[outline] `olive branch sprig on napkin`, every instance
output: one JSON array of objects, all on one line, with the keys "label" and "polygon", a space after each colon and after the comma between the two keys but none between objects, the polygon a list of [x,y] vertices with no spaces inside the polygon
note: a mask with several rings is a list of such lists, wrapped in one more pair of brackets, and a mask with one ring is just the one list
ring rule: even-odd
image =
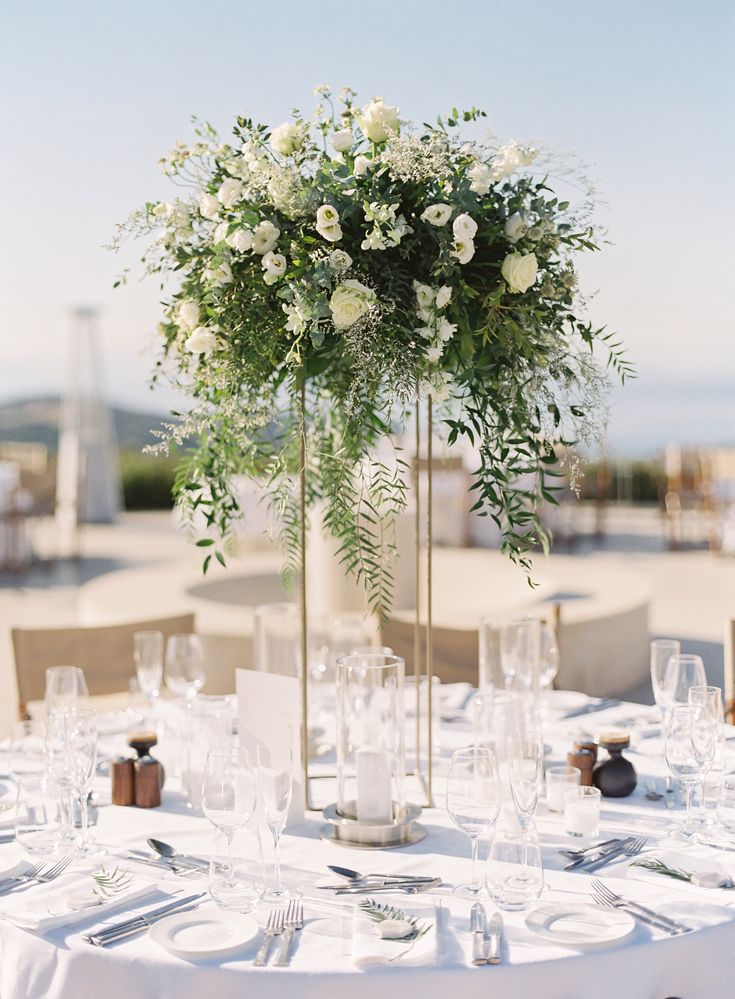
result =
[{"label": "olive branch sprig on napkin", "polygon": [[729,889],[735,888],[735,881],[727,875],[723,875],[716,871],[708,872],[688,872],[682,869],[669,866],[658,858],[650,858],[636,861],[630,866],[638,866],[656,873],[695,885],[699,887]]}]

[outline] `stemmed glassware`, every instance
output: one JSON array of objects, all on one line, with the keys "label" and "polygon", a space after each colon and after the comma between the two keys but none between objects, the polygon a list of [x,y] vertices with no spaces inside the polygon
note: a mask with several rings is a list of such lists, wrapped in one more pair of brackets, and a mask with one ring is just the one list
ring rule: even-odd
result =
[{"label": "stemmed glassware", "polygon": [[170,636],[167,643],[165,662],[165,684],[171,692],[186,699],[187,705],[195,698],[205,682],[206,676],[203,652],[200,639],[196,634],[184,633]]},{"label": "stemmed glassware", "polygon": [[210,888],[217,901],[225,907],[239,908],[242,894],[250,889],[250,885],[241,884],[236,872],[233,855],[233,840],[237,831],[246,825],[254,815],[257,803],[257,778],[249,755],[244,748],[227,746],[214,748],[209,752],[202,784],[201,798],[203,812],[212,825],[224,835],[227,844],[225,870],[221,872],[213,861],[210,882]]},{"label": "stemmed glassware", "polygon": [[543,777],[543,742],[539,734],[530,732],[523,735],[511,738],[509,742],[509,764],[511,793],[521,831],[522,845],[522,858],[521,871],[514,877],[515,887],[521,891],[525,889],[534,894],[539,880],[532,872],[528,860],[529,855],[528,846],[529,836],[538,803]]},{"label": "stemmed glassware", "polygon": [[279,848],[281,836],[286,824],[293,791],[293,756],[290,744],[285,750],[287,769],[280,769],[270,765],[270,756],[264,747],[258,746],[258,774],[261,797],[266,820],[274,841],[274,858],[273,881],[265,896],[267,901],[276,902],[300,897],[300,893],[288,889],[283,885],[281,873]]},{"label": "stemmed glassware", "polygon": [[663,686],[660,695],[660,703],[665,713],[675,704],[688,704],[688,690],[694,686],[705,686],[707,681],[702,658],[696,655],[679,655],[670,656],[665,670]]},{"label": "stemmed glassware", "polygon": [[711,766],[715,758],[718,728],[718,722],[713,715],[711,704],[701,705],[675,704],[668,713],[665,731],[665,758],[671,772],[684,785],[686,794],[686,817],[681,827],[673,834],[675,838],[691,841],[696,837],[692,805],[694,787]]},{"label": "stemmed glassware", "polygon": [[457,886],[454,893],[460,897],[475,899],[487,892],[478,875],[478,854],[480,837],[491,832],[499,815],[501,803],[501,791],[495,754],[489,748],[477,747],[453,752],[447,783],[447,811],[454,824],[469,837],[472,847],[472,879],[470,883]]},{"label": "stemmed glassware", "polygon": [[665,712],[669,705],[664,694],[664,684],[668,665],[671,658],[680,655],[680,642],[672,639],[657,639],[650,642],[650,671],[653,695],[656,704],[661,711],[663,721],[665,721]]},{"label": "stemmed glassware", "polygon": [[149,630],[137,632],[133,635],[134,657],[137,677],[140,690],[147,698],[151,712],[160,693],[163,676],[164,636],[162,632]]},{"label": "stemmed glassware", "polygon": [[[688,703],[693,715],[693,739],[696,753],[701,757],[707,759],[708,763],[702,774],[699,784],[699,799],[698,820],[702,826],[707,824],[707,811],[706,804],[708,777],[714,777],[718,797],[722,774],[720,769],[719,776],[715,771],[724,765],[722,737],[723,733],[722,726],[723,716],[721,689],[715,686],[692,686],[688,693]],[[714,739],[714,752],[710,755],[710,741]]]},{"label": "stemmed glassware", "polygon": [[84,706],[89,695],[88,689],[83,671],[80,667],[72,666],[57,666],[47,668],[46,672],[45,695],[45,709],[47,718],[55,711],[72,711]]},{"label": "stemmed glassware", "polygon": [[[47,753],[49,773],[61,791],[65,830],[65,837],[73,842],[77,851],[83,853],[90,852],[93,848],[88,835],[88,820],[87,797],[96,766],[97,752],[97,732],[94,713],[88,710],[55,710],[47,721]],[[80,818],[80,833],[76,835],[74,818],[76,810]]]}]

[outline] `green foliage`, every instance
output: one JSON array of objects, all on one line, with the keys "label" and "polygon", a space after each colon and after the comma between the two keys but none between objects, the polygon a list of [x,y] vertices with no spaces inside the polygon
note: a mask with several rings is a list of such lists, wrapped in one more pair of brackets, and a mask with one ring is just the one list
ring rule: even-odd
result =
[{"label": "green foliage", "polygon": [[134,452],[121,452],[120,457],[120,469],[125,507],[127,511],[170,509],[174,504],[173,491],[177,461],[174,457],[145,455]]}]

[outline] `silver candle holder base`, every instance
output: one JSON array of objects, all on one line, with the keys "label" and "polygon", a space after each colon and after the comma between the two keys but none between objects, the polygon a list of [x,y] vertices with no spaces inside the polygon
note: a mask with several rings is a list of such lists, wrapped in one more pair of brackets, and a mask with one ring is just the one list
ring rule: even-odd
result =
[{"label": "silver candle holder base", "polygon": [[[389,823],[376,823],[360,821],[346,816],[338,812],[336,803],[329,805],[322,812],[327,823],[319,829],[321,838],[334,844],[355,849],[388,849],[402,847],[419,842],[425,838],[427,830],[416,821],[422,810],[418,805],[408,804],[401,809],[394,803],[394,820]],[[356,802],[348,802],[347,806],[354,814]]]}]

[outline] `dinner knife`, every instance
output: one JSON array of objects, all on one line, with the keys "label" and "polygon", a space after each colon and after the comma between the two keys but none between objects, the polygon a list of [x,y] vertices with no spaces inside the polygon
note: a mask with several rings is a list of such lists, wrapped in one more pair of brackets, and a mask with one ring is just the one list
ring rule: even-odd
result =
[{"label": "dinner knife", "polygon": [[485,940],[486,912],[484,907],[481,902],[476,902],[471,906],[470,919],[470,930],[473,935],[472,960],[472,965],[484,965],[486,962],[485,951]]},{"label": "dinner knife", "polygon": [[489,939],[486,960],[488,964],[499,964],[501,961],[501,942],[504,924],[502,916],[500,912],[496,912],[491,919],[488,926]]},{"label": "dinner knife", "polygon": [[573,870],[581,867],[586,870],[586,865],[599,861],[611,854],[616,853],[633,840],[633,837],[625,837],[627,838],[613,840],[608,846],[601,847],[589,852],[564,866],[563,871]]},{"label": "dinner knife", "polygon": [[205,896],[207,892],[202,892],[183,898],[179,898],[158,908],[123,921],[92,934],[85,934],[81,937],[87,942],[96,946],[103,946],[129,935],[132,935],[143,930],[165,916],[186,909],[196,903]]},{"label": "dinner knife", "polygon": [[600,700],[569,711],[561,716],[561,720],[571,719],[577,717],[616,706],[620,704],[620,700],[615,698],[603,698]]},{"label": "dinner knife", "polygon": [[415,894],[429,891],[434,888],[439,887],[442,883],[442,878],[436,878],[431,881],[418,883],[414,882],[403,882],[399,884],[385,885],[360,885],[353,887],[347,887],[341,888],[335,891],[335,895],[340,896],[344,895],[371,894],[379,892],[393,892],[391,893],[403,892],[409,894]]}]

